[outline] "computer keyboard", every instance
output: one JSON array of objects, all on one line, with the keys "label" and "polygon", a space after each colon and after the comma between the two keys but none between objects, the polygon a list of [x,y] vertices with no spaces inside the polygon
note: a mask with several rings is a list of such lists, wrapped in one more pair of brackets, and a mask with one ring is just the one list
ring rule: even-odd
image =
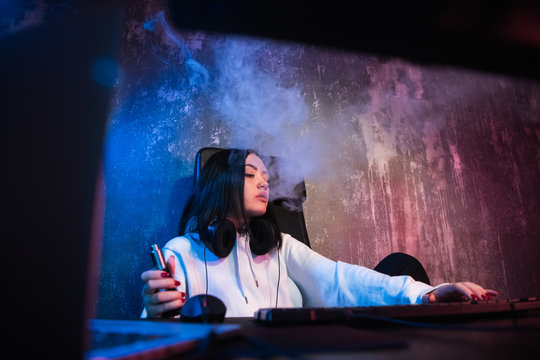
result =
[{"label": "computer keyboard", "polygon": [[433,320],[441,321],[453,317],[459,318],[477,316],[487,316],[491,314],[502,314],[523,313],[529,311],[540,311],[540,298],[533,297],[520,299],[503,299],[487,301],[454,302],[411,305],[374,306],[362,307],[299,308],[266,308],[258,310],[254,317],[259,322],[273,324],[332,322],[352,321],[362,318],[385,318],[428,321]]}]

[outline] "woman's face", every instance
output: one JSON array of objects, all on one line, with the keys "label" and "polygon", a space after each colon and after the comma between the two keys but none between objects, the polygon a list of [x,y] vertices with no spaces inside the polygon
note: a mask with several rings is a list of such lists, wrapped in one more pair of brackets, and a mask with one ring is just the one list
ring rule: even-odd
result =
[{"label": "woman's face", "polygon": [[249,154],[246,159],[245,166],[244,198],[244,204],[246,215],[249,219],[263,215],[266,211],[269,197],[268,172],[262,160],[256,154]]}]

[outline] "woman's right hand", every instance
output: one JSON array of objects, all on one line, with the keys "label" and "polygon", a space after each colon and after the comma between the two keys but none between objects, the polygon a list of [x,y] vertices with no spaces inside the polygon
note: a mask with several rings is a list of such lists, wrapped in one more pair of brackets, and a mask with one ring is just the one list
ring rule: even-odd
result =
[{"label": "woman's right hand", "polygon": [[175,290],[170,290],[180,286],[180,282],[174,279],[174,258],[172,255],[167,261],[171,274],[160,270],[149,270],[142,273],[141,278],[144,284],[141,292],[148,317],[151,318],[158,318],[168,311],[179,309],[185,302],[185,293]]}]

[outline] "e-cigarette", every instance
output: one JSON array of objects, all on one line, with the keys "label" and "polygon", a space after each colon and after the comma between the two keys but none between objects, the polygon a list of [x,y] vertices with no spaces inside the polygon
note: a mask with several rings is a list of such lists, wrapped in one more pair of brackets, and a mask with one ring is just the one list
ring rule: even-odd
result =
[{"label": "e-cigarette", "polygon": [[153,244],[151,247],[151,254],[154,265],[157,270],[162,270],[170,273],[170,272],[167,266],[162,252],[159,248],[157,244]]},{"label": "e-cigarette", "polygon": [[[159,248],[157,244],[153,244],[151,247],[151,255],[155,268],[159,270],[167,272],[172,276],[172,275],[166,263],[162,252]],[[179,314],[180,309],[175,309],[162,314],[163,317],[171,317],[175,316]],[[174,288],[166,290],[175,291],[176,289]]]}]

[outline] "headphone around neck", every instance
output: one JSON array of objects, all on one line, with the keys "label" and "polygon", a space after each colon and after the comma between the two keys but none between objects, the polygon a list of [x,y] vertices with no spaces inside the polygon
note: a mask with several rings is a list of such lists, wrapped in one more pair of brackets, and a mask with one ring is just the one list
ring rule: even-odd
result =
[{"label": "headphone around neck", "polygon": [[[228,256],[232,250],[236,241],[237,229],[233,222],[227,219],[215,219],[205,228],[199,230],[199,235],[201,240],[212,253],[220,258],[224,258]],[[250,221],[249,225],[246,230],[250,233],[250,249],[256,255],[264,255],[277,246],[279,242],[280,234],[276,226],[270,221],[261,218],[257,218]]]}]

